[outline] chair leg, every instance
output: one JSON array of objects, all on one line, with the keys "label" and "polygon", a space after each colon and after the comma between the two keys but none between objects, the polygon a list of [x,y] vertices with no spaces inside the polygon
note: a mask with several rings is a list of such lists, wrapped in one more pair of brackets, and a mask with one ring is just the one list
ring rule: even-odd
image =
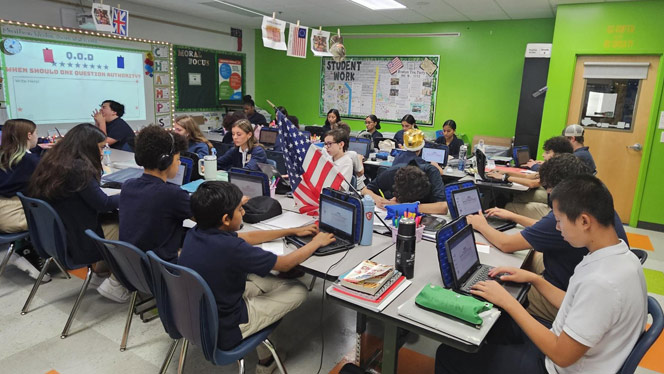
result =
[{"label": "chair leg", "polygon": [[79,294],[71,311],[69,317],[63,330],[61,334],[61,339],[64,339],[68,336],[71,325],[79,307],[85,292],[87,289],[91,278],[92,272],[92,267],[88,266],[86,277],[82,286],[81,287]]},{"label": "chair leg", "polygon": [[313,288],[315,284],[316,278],[316,276],[312,276],[312,279],[310,284],[308,288],[308,291],[312,291]]},{"label": "chair leg", "polygon": [[29,307],[29,306],[41,283],[42,279],[44,276],[46,272],[48,266],[54,258],[50,257],[46,261],[30,293],[28,298],[25,303],[21,312],[21,316],[27,314]]},{"label": "chair leg", "polygon": [[176,349],[178,344],[181,339],[174,339],[170,347],[166,357],[163,363],[159,373],[161,374],[165,374],[171,362]]},{"label": "chair leg", "polygon": [[272,343],[269,339],[265,339],[262,343],[271,353],[274,359],[281,374],[287,374],[287,372],[277,352]]},{"label": "chair leg", "polygon": [[129,309],[126,322],[122,339],[120,349],[121,352],[124,352],[126,349],[128,335],[133,317],[133,313],[137,298],[138,294],[138,291],[133,291],[131,299]]},{"label": "chair leg", "polygon": [[54,259],[54,261],[57,266],[64,275],[65,277],[65,279],[71,279],[71,277],[70,275],[58,261]]},{"label": "chair leg", "polygon": [[14,242],[10,243],[10,244],[1,264],[0,265],[0,276],[2,275],[7,264],[11,256],[13,255],[14,251]]},{"label": "chair leg", "polygon": [[178,370],[178,374],[182,374],[184,369],[186,357],[188,346],[188,340],[184,339],[183,338],[183,342],[180,355],[179,362]]},{"label": "chair leg", "polygon": [[238,362],[239,374],[245,374],[245,365],[244,358],[242,358],[238,360]]}]

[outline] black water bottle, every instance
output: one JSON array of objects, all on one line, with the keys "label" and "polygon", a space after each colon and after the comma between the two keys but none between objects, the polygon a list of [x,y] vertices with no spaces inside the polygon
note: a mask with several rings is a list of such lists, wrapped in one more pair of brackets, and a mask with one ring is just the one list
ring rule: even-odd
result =
[{"label": "black water bottle", "polygon": [[413,278],[414,274],[415,251],[416,237],[416,227],[415,220],[408,218],[401,218],[399,221],[398,231],[396,245],[396,251],[395,264],[396,270],[400,271],[407,279]]}]

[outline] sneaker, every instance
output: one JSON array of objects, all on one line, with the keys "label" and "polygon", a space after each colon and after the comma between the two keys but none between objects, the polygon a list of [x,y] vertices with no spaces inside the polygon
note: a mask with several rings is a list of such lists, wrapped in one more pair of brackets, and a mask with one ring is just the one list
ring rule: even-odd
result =
[{"label": "sneaker", "polygon": [[119,303],[124,303],[128,301],[131,295],[129,291],[117,281],[110,277],[105,279],[97,289],[98,292],[103,296],[109,299]]},{"label": "sneaker", "polygon": [[93,272],[89,283],[88,288],[92,288],[96,289],[109,277],[103,277],[98,275],[98,274]]},{"label": "sneaker", "polygon": [[21,256],[31,263],[34,267],[40,271],[42,270],[45,264],[45,260],[37,254],[35,250],[28,246],[26,246],[17,251]]},{"label": "sneaker", "polygon": [[[24,257],[20,256],[15,253],[14,252],[12,256],[8,262],[15,266],[19,269],[25,272],[32,278],[36,280],[38,277],[41,271],[34,266]],[[42,279],[42,283],[46,283],[51,281],[51,276],[47,273],[45,273]]]},{"label": "sneaker", "polygon": [[[277,368],[277,364],[275,359],[271,356],[270,356],[272,359],[269,365],[262,365],[259,363],[257,363],[255,374],[272,374]],[[280,353],[280,357],[282,362],[282,365],[285,359],[285,355]]]}]

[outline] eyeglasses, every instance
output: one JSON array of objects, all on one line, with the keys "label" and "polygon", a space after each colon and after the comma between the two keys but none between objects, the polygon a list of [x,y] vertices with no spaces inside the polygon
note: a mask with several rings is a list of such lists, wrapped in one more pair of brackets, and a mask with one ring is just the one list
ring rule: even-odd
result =
[{"label": "eyeglasses", "polygon": [[331,147],[334,144],[338,144],[338,142],[326,142],[325,141],[324,146],[327,148]]}]

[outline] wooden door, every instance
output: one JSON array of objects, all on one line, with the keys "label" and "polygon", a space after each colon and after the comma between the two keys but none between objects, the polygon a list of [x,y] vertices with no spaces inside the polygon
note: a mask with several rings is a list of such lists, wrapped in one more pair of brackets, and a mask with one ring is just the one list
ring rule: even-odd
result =
[{"label": "wooden door", "polygon": [[613,196],[615,208],[624,223],[629,222],[638,178],[642,152],[637,145],[644,146],[656,83],[659,60],[660,56],[613,56],[578,56],[575,71],[574,80],[567,121],[568,124],[580,123],[584,102],[586,81],[583,77],[585,62],[645,62],[649,63],[647,78],[640,81],[631,127],[631,131],[587,127],[584,136],[584,145],[588,146],[597,167],[597,176],[607,185]]}]

